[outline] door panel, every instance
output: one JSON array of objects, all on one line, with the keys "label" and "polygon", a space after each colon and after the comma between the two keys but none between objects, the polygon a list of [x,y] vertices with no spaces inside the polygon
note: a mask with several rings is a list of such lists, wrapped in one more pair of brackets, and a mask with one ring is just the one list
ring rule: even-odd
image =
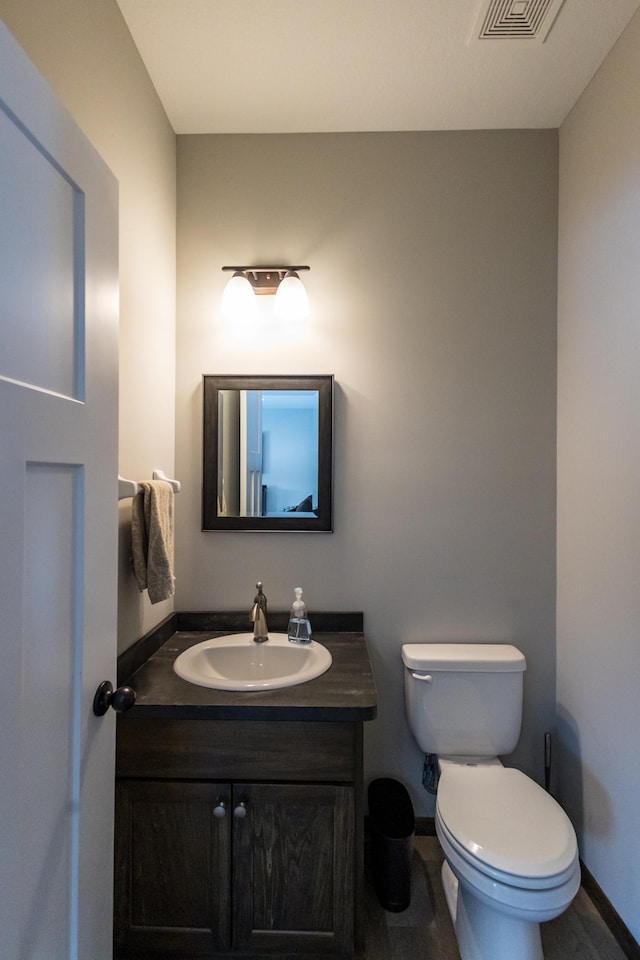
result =
[{"label": "door panel", "polygon": [[247,817],[233,821],[233,927],[234,947],[239,949],[292,951],[349,952],[353,942],[353,844],[354,832],[352,787],[330,785],[241,784],[234,787],[234,804],[245,800]]},{"label": "door panel", "polygon": [[158,957],[208,956],[229,946],[229,896],[231,843],[230,812],[219,818],[213,815],[218,799],[224,798],[229,808],[230,790],[229,784],[123,780],[117,782],[116,823],[116,853],[115,956],[137,958],[145,950]]},{"label": "door panel", "polygon": [[0,111],[0,136],[3,148],[0,166],[3,181],[2,198],[3,227],[0,251],[0,323],[3,333],[0,374],[6,378],[79,399],[81,360],[78,347],[83,341],[83,296],[76,296],[76,281],[81,291],[83,267],[83,193],[70,181],[47,153],[43,144],[31,138],[15,117]]},{"label": "door panel", "polygon": [[[73,956],[76,948],[73,917],[74,888],[78,882],[78,833],[80,737],[78,699],[68,696],[69,680],[77,691],[81,689],[81,612],[76,560],[81,549],[82,530],[76,527],[77,502],[81,492],[81,473],[79,467],[30,463],[26,465],[25,486],[24,563],[24,634],[33,640],[22,644],[20,726],[21,738],[20,802],[15,814],[22,842],[23,897],[33,907],[27,925],[32,953],[44,956],[52,940],[65,956]],[[46,789],[47,803],[42,803],[43,785]],[[50,896],[50,890],[58,890],[57,896]]]}]

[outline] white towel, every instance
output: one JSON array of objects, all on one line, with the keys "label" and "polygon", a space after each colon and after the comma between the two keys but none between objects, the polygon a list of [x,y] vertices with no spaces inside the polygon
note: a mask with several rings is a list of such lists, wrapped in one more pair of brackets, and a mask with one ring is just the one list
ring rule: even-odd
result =
[{"label": "white towel", "polygon": [[174,492],[172,487],[167,481],[152,481],[139,483],[140,490],[132,500],[132,544],[134,572],[141,592],[147,588],[150,602],[154,604],[172,597],[175,591],[175,580],[173,572],[174,534]]}]

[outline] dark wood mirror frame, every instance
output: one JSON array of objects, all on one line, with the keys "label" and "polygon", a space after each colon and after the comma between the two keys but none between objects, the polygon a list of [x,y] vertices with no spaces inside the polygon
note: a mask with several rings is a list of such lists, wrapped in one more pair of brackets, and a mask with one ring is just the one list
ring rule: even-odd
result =
[{"label": "dark wood mirror frame", "polygon": [[[203,459],[202,526],[203,531],[321,532],[332,532],[333,420],[333,375],[285,376],[251,376],[203,375]],[[219,437],[218,430],[221,390],[284,391],[318,391],[318,504],[313,516],[288,512],[283,515],[251,516],[218,516]]]}]

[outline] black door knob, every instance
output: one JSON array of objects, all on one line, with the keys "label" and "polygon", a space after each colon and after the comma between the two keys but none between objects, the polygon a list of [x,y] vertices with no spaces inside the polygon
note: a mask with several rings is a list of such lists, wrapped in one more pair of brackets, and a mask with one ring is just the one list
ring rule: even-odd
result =
[{"label": "black door knob", "polygon": [[118,687],[114,692],[112,684],[108,681],[103,681],[99,686],[94,697],[93,706],[93,711],[96,716],[103,716],[107,711],[109,707],[120,713],[130,709],[134,704],[136,697],[135,690],[128,686],[124,686]]}]

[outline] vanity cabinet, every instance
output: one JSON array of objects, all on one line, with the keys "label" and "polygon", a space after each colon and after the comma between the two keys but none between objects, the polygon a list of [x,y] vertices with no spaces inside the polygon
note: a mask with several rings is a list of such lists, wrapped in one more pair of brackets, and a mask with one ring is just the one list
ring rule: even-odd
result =
[{"label": "vanity cabinet", "polygon": [[133,715],[118,718],[114,958],[121,960],[160,958],[333,956],[348,957],[355,953],[361,909],[362,851],[362,724],[349,722],[136,719]]}]

